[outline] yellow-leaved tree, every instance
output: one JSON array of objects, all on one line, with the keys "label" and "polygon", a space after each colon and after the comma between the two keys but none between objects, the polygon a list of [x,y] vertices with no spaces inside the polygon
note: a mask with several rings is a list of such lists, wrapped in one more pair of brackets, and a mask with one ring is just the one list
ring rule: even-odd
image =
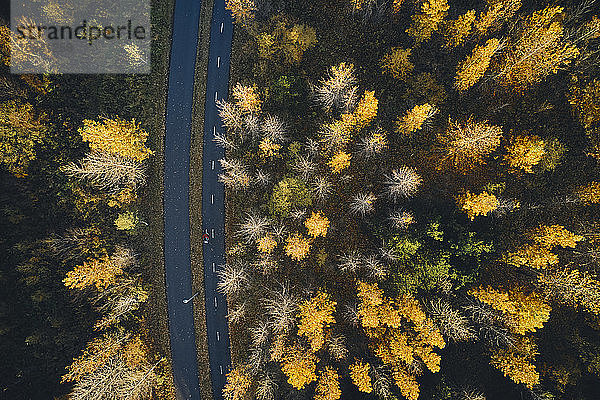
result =
[{"label": "yellow-leaved tree", "polygon": [[488,6],[484,12],[482,12],[475,23],[475,29],[480,36],[484,36],[500,29],[508,20],[514,16],[514,15],[522,5],[521,0],[492,0],[487,2]]},{"label": "yellow-leaved tree", "polygon": [[558,265],[559,261],[558,255],[551,251],[558,246],[565,248],[574,248],[579,241],[583,240],[582,236],[572,233],[560,225],[541,225],[529,234],[530,243],[526,243],[518,247],[513,252],[509,252],[505,257],[505,261],[509,264],[516,267],[527,267],[539,270],[544,270]]},{"label": "yellow-leaved tree", "polygon": [[564,16],[562,7],[550,6],[535,12],[525,19],[517,34],[512,38],[503,57],[498,62],[495,68],[496,72],[495,77],[502,86],[509,89],[522,92],[532,85],[540,82],[549,75],[557,72],[560,68],[569,64],[573,59],[579,55],[579,51],[576,46],[567,40],[563,23]]},{"label": "yellow-leaved tree", "polygon": [[438,111],[433,105],[427,103],[422,105],[418,105],[409,110],[401,117],[396,122],[396,131],[399,133],[409,135],[421,129],[426,121],[432,118]]},{"label": "yellow-leaved tree", "polygon": [[372,383],[371,379],[369,375],[370,364],[360,361],[356,361],[351,365],[349,366],[349,370],[352,381],[358,388],[361,392],[366,393],[371,393],[373,390]]},{"label": "yellow-leaved tree", "polygon": [[298,335],[306,337],[310,344],[312,352],[315,352],[321,349],[325,342],[325,338],[331,324],[336,323],[333,314],[335,312],[336,302],[332,300],[326,292],[319,291],[314,297],[305,301],[299,305],[299,311],[298,316],[299,320],[298,329]]},{"label": "yellow-leaved tree", "polygon": [[530,388],[539,383],[539,374],[536,369],[534,364],[535,358],[538,354],[536,345],[532,338],[525,337],[519,337],[517,341],[513,345],[506,349],[496,349],[491,356],[491,365],[503,372],[503,374],[517,384],[523,384]]},{"label": "yellow-leaved tree", "polygon": [[490,125],[485,121],[480,123],[470,118],[464,123],[450,121],[449,125],[445,133],[441,134],[438,138],[442,148],[440,149],[442,154],[438,168],[442,168],[448,166],[464,173],[485,162],[485,157],[491,153],[499,146],[502,135],[502,127]]},{"label": "yellow-leaved tree", "polygon": [[575,194],[583,203],[588,204],[596,204],[600,203],[600,182],[595,181],[581,186],[576,189]]},{"label": "yellow-leaved tree", "polygon": [[331,171],[335,173],[339,173],[350,166],[351,154],[347,153],[343,151],[339,151],[329,160],[328,164],[331,169]]},{"label": "yellow-leaved tree", "polygon": [[111,284],[116,282],[116,280],[123,272],[121,266],[115,263],[106,255],[102,257],[84,261],[82,265],[77,266],[71,271],[69,271],[63,281],[68,288],[77,289],[84,289],[92,287],[98,290],[103,290]]},{"label": "yellow-leaved tree", "polygon": [[62,376],[61,382],[69,382],[78,381],[84,376],[93,372],[105,364],[109,358],[118,353],[127,339],[126,335],[111,332],[104,334],[100,337],[88,342],[81,355],[74,359],[72,363],[66,367],[67,373]]},{"label": "yellow-leaved tree", "polygon": [[417,45],[425,41],[429,40],[432,34],[439,29],[441,25],[448,13],[449,7],[447,0],[422,0],[418,3],[420,4],[420,12],[418,12],[412,16],[412,24],[406,31],[415,41]]},{"label": "yellow-leaved tree", "polygon": [[440,331],[425,314],[418,301],[409,295],[402,295],[394,299],[386,298],[378,285],[358,281],[358,291],[359,303],[358,316],[376,356],[390,369],[395,382],[403,396],[411,400],[417,400],[419,393],[419,386],[414,373],[409,369],[415,360],[420,360],[431,372],[439,372],[441,358],[433,349],[440,349],[446,346]]},{"label": "yellow-leaved tree", "polygon": [[355,112],[342,114],[340,119],[324,125],[322,141],[325,143],[328,151],[340,150],[355,136],[362,130],[370,126],[377,114],[378,106],[378,101],[373,91],[365,91],[354,111]]},{"label": "yellow-leaved tree", "polygon": [[230,11],[234,19],[235,23],[244,26],[248,27],[253,21],[255,16],[256,6],[254,0],[225,0],[225,8]]},{"label": "yellow-leaved tree", "polygon": [[319,211],[318,213],[313,212],[311,216],[307,218],[304,224],[308,231],[308,235],[314,238],[320,236],[325,237],[330,223],[328,218],[326,217]]},{"label": "yellow-leaved tree", "polygon": [[4,164],[11,173],[18,177],[22,177],[26,176],[26,170],[31,161],[36,158],[36,148],[42,141],[48,129],[46,125],[47,121],[47,117],[43,114],[36,113],[30,104],[13,101],[8,101],[0,104],[0,163]]},{"label": "yellow-leaved tree", "polygon": [[445,47],[453,48],[462,45],[471,32],[473,27],[473,24],[476,18],[475,10],[470,10],[460,16],[455,20],[447,21],[443,26],[443,32],[445,39]]},{"label": "yellow-leaved tree", "polygon": [[236,106],[245,114],[250,114],[257,113],[261,111],[262,103],[260,96],[256,87],[252,86],[247,86],[237,83],[234,87],[232,91],[232,95],[235,101]]},{"label": "yellow-leaved tree", "polygon": [[404,79],[414,70],[414,64],[409,60],[412,50],[399,47],[395,47],[388,51],[380,61],[380,65],[383,73],[391,75],[394,79]]},{"label": "yellow-leaved tree", "polygon": [[341,396],[341,391],[339,383],[339,376],[338,371],[328,366],[320,373],[315,391],[314,400],[338,400]]},{"label": "yellow-leaved tree", "polygon": [[223,389],[223,397],[227,400],[243,400],[247,399],[249,390],[252,383],[248,369],[248,367],[244,365],[238,365],[230,371],[227,375],[226,383]]},{"label": "yellow-leaved tree", "polygon": [[510,170],[515,171],[523,171],[527,173],[533,173],[533,167],[539,164],[546,152],[546,142],[539,137],[534,135],[518,135],[520,136],[513,137],[507,147],[507,153],[504,157],[504,162],[508,165]]},{"label": "yellow-leaved tree", "polygon": [[297,233],[292,235],[288,236],[286,243],[285,250],[286,254],[294,260],[298,261],[302,260],[307,257],[310,251],[310,239],[306,238],[300,234]]},{"label": "yellow-leaved tree", "polygon": [[495,195],[485,192],[478,194],[474,194],[470,192],[466,192],[466,193],[457,197],[457,201],[462,210],[466,212],[469,218],[473,221],[475,217],[481,215],[485,216],[498,208],[499,202]]},{"label": "yellow-leaved tree", "polygon": [[270,235],[266,235],[256,240],[258,249],[261,253],[267,254],[270,254],[274,250],[277,245],[277,241]]},{"label": "yellow-leaved tree", "polygon": [[304,388],[309,384],[317,379],[316,372],[317,357],[308,349],[306,349],[296,342],[292,346],[286,347],[283,350],[281,356],[281,367],[282,371],[288,378],[288,383],[295,388],[299,390]]},{"label": "yellow-leaved tree", "polygon": [[500,41],[497,39],[489,39],[485,45],[476,47],[468,57],[458,65],[455,80],[455,87],[459,92],[463,92],[470,88],[482,78],[489,66],[492,57],[500,47]]},{"label": "yellow-leaved tree", "polygon": [[78,130],[84,141],[88,142],[91,149],[121,155],[141,162],[154,153],[144,145],[149,134],[134,120],[129,121],[123,120],[118,117],[114,119],[104,118],[101,121],[83,120],[84,126]]},{"label": "yellow-leaved tree", "polygon": [[538,328],[542,328],[545,322],[548,321],[551,308],[537,293],[533,292],[528,293],[523,289],[518,287],[508,290],[502,290],[493,288],[488,286],[472,289],[469,293],[480,301],[490,306],[503,314],[509,327],[514,332],[520,335],[524,335],[528,332],[535,332]]}]

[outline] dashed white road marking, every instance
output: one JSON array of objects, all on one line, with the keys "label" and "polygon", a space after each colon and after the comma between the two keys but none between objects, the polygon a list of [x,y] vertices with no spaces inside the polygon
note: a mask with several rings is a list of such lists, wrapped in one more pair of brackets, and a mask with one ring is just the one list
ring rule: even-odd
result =
[{"label": "dashed white road marking", "polygon": [[211,229],[211,237],[214,238],[214,229]]},{"label": "dashed white road marking", "polygon": [[216,272],[215,265],[214,261],[212,264],[212,269],[213,273]]},{"label": "dashed white road marking", "polygon": [[218,97],[218,92],[215,92],[215,103],[217,101]]},{"label": "dashed white road marking", "polygon": [[223,370],[222,365],[219,366],[220,370],[220,374],[222,375],[223,374]]},{"label": "dashed white road marking", "polygon": [[214,170],[215,165],[215,161],[213,160],[211,160],[211,169]]},{"label": "dashed white road marking", "polygon": [[220,334],[218,330],[216,333],[217,341],[220,341]]},{"label": "dashed white road marking", "polygon": [[214,300],[214,304],[216,309],[218,306],[217,299],[215,296]]},{"label": "dashed white road marking", "polygon": [[218,56],[217,59],[217,68],[220,68],[220,56]]},{"label": "dashed white road marking", "polygon": [[213,126],[213,135],[216,135],[216,126]]},{"label": "dashed white road marking", "polygon": [[220,33],[223,33],[224,23],[221,23],[220,29]]},{"label": "dashed white road marking", "polygon": [[214,204],[214,196],[215,195],[211,194],[211,204]]}]

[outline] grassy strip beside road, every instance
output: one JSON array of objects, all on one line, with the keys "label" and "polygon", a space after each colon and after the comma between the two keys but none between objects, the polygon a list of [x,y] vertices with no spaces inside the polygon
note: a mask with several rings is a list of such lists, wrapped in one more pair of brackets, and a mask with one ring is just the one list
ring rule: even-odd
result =
[{"label": "grassy strip beside road", "polygon": [[213,5],[213,1],[203,1],[200,18],[198,45],[194,82],[194,100],[192,120],[190,159],[190,229],[191,263],[194,293],[200,291],[194,303],[194,315],[200,389],[202,398],[207,399],[212,398],[212,392],[208,354],[208,345],[206,327],[204,279],[203,247],[202,238],[202,177],[204,117],[208,56],[209,51],[210,27]]}]

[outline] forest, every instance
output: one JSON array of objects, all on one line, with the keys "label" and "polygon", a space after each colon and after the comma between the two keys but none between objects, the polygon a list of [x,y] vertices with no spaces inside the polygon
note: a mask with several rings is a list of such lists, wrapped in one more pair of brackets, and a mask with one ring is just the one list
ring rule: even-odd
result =
[{"label": "forest", "polygon": [[[165,57],[169,38],[171,2],[156,2],[152,19],[156,39],[153,45],[153,62],[151,75],[10,75],[11,56],[31,57],[32,63],[45,61],[34,52],[10,53],[14,38],[6,22],[0,24],[0,208],[2,266],[0,272],[0,399],[67,399],[78,400],[123,399],[174,399],[164,304],[164,272],[162,266],[162,233],[155,230],[162,226],[160,176],[157,172],[161,155],[161,118],[164,114],[165,84]],[[62,7],[47,7],[48,17],[69,14],[67,3]],[[104,12],[100,3],[95,11]]]},{"label": "forest", "polygon": [[226,0],[235,22],[230,99],[219,104],[224,130],[214,138],[226,151],[220,179],[226,187],[227,263],[219,269],[219,289],[227,295],[233,364],[223,394],[226,400],[312,399],[325,400],[364,398],[417,400],[550,399],[593,400],[600,391],[600,226],[598,222],[600,142],[600,4],[587,0],[530,1],[512,0],[463,1],[443,0]]}]

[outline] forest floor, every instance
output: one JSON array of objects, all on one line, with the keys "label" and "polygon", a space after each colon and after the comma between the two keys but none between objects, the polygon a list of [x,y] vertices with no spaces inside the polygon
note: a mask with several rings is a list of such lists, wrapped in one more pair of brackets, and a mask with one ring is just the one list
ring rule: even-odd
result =
[{"label": "forest floor", "polygon": [[148,225],[148,234],[138,238],[140,249],[144,250],[144,264],[147,268],[146,279],[151,285],[147,314],[149,318],[148,323],[151,339],[158,352],[167,356],[169,360],[169,369],[171,373],[171,363],[164,264],[164,237],[163,194],[165,117],[166,97],[168,82],[170,44],[171,38],[172,17],[174,6],[174,0],[153,1],[153,8],[152,23],[154,32],[152,58],[153,63],[151,85],[148,89],[146,101],[142,102],[142,118],[150,133],[148,140],[149,147],[153,149],[154,155],[148,166],[148,181],[141,196],[144,218]]}]

